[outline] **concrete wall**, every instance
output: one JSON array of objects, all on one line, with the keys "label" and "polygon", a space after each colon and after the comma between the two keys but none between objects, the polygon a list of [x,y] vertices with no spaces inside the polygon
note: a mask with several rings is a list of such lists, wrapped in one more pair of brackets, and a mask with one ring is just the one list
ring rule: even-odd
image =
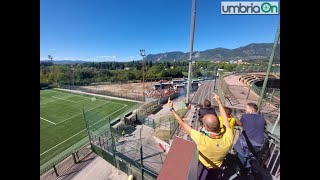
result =
[{"label": "concrete wall", "polygon": [[[166,142],[161,140],[155,136],[153,136],[153,137],[157,143],[161,144],[164,148],[165,150],[165,154],[167,154],[169,152],[170,148],[170,144],[166,143]],[[160,146],[159,144],[159,148],[160,150]]]}]

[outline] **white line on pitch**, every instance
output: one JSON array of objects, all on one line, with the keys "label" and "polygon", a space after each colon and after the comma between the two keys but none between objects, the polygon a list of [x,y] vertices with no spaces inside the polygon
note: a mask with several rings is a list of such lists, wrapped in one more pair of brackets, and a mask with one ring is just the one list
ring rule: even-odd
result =
[{"label": "white line on pitch", "polygon": [[[83,98],[86,98],[91,99],[91,97],[88,97],[80,95],[77,93],[76,94],[71,92],[71,93],[60,92],[63,90],[58,90],[53,92],[57,92],[73,96],[75,96],[79,97],[79,96]],[[107,98],[109,100],[102,99],[98,99],[96,100],[111,102],[111,103],[123,105],[122,103],[112,102],[114,101],[108,101],[111,99]],[[97,97],[101,97],[101,96],[94,94],[87,94],[89,95]]]},{"label": "white line on pitch", "polygon": [[40,117],[40,119],[42,119],[46,121],[55,125],[57,124],[55,123],[54,123],[44,118]]},{"label": "white line on pitch", "polygon": [[66,101],[77,103],[76,101],[69,100],[57,97],[53,96],[51,97],[53,98],[60,99]]},{"label": "white line on pitch", "polygon": [[[40,157],[44,154],[48,152],[58,146],[65,142],[73,137],[86,130],[87,129],[84,129],[79,132],[75,134],[67,139],[63,141],[51,148],[41,154],[40,153]],[[97,123],[98,123],[103,120],[115,113],[121,110],[126,107],[128,106],[126,104],[125,106],[114,112],[98,121],[91,125],[92,126],[96,124]]]},{"label": "white line on pitch", "polygon": [[[75,117],[83,114],[83,112],[80,113],[75,115],[64,120],[60,122],[58,122],[58,124],[62,123],[66,121]],[[90,109],[85,111],[86,112],[87,112],[94,109],[106,104],[107,104],[107,102],[103,104],[102,104]]]},{"label": "white line on pitch", "polygon": [[48,102],[42,103],[40,101],[40,106],[43,105],[53,102],[57,101],[58,100],[53,100]]}]

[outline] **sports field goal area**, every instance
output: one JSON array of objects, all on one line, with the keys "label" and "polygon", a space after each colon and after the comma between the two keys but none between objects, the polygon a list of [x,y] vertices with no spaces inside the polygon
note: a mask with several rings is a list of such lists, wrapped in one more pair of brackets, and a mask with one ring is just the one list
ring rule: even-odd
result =
[{"label": "sports field goal area", "polygon": [[46,164],[58,155],[67,150],[73,151],[70,147],[83,141],[88,142],[86,126],[83,111],[85,112],[86,116],[90,114],[91,125],[99,127],[106,124],[106,119],[113,119],[126,112],[138,104],[138,103],[129,101],[110,99],[91,95],[68,92],[56,89],[50,89],[46,90],[40,90],[40,166]]}]

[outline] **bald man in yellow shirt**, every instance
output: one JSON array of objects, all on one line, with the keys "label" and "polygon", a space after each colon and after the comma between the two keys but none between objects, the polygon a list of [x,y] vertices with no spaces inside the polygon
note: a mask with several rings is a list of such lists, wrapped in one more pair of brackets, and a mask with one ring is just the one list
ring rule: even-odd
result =
[{"label": "bald man in yellow shirt", "polygon": [[182,129],[193,139],[196,144],[199,151],[198,176],[198,180],[215,179],[221,177],[222,173],[221,166],[225,157],[231,148],[233,141],[233,133],[230,126],[225,110],[220,100],[219,96],[214,94],[214,98],[217,102],[219,106],[219,110],[222,118],[222,122],[224,126],[224,130],[222,133],[220,126],[220,122],[218,119],[218,117],[212,114],[208,114],[203,117],[203,127],[201,131],[198,131],[192,128],[180,118],[173,108],[173,102],[168,98],[168,105],[176,120],[179,124]]}]

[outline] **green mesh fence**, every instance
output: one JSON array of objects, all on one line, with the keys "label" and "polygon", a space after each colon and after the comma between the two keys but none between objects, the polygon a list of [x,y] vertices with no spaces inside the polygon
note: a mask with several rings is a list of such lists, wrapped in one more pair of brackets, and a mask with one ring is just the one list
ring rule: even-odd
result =
[{"label": "green mesh fence", "polygon": [[97,146],[92,144],[92,151],[107,161],[114,166],[116,166],[115,159],[113,155],[103,150]]},{"label": "green mesh fence", "polygon": [[[174,133],[176,130],[179,124],[178,123],[175,119],[173,115],[171,115],[169,116],[170,126],[170,138],[173,138],[171,137],[175,134]],[[182,118],[184,117],[188,110],[186,109],[179,109],[178,111],[177,109],[177,114]]]},{"label": "green mesh fence", "polygon": [[280,98],[280,89],[276,89],[274,95],[275,96],[279,98]]},{"label": "green mesh fence", "polygon": [[[45,151],[40,154],[40,176],[49,170],[54,166],[58,164],[64,160],[68,157],[70,157],[72,153],[76,152],[89,142],[88,134],[85,128],[83,117],[81,111],[81,107],[94,108],[96,107],[91,107],[90,101],[88,102],[89,96],[90,98],[93,96],[81,95],[55,89],[44,92],[47,94],[41,94],[41,103],[46,103],[46,98],[48,103],[49,102],[53,101],[52,98],[56,98],[54,100],[59,100],[59,106],[49,106],[45,108],[41,107],[47,116],[53,115],[59,111],[56,116],[61,122],[53,121],[57,124],[52,125],[50,130],[56,133],[52,135],[56,135],[62,137],[60,141],[55,144]],[[40,129],[41,133],[41,136],[47,136],[47,141],[50,141],[50,133],[52,134],[49,130],[49,134],[42,133],[44,131],[48,132],[48,129]],[[100,104],[96,105],[99,106]]]},{"label": "green mesh fence", "polygon": [[[264,101],[269,102],[276,105],[277,107],[280,103],[280,101],[276,100],[280,98],[280,89],[276,89],[266,88],[266,90],[264,94],[263,99]],[[262,88],[255,85],[256,84],[251,84],[252,91],[253,89],[255,93],[260,96]],[[274,90],[274,92],[272,91]],[[273,92],[273,95],[272,93]]]},{"label": "green mesh fence", "polygon": [[152,128],[155,128],[155,124],[154,119],[152,119],[145,117],[143,120],[143,124]]},{"label": "green mesh fence", "polygon": [[[117,143],[121,136],[121,129],[120,132],[117,131],[119,127],[122,127],[121,124],[125,127],[126,126],[122,120],[127,115],[134,110],[138,108],[137,105],[122,111],[118,108],[109,110],[103,113],[87,112],[84,109],[84,116],[86,120],[88,131],[90,135],[90,139],[92,151],[107,161],[117,168],[128,174],[134,174],[137,179],[141,178],[140,163],[136,162],[135,159],[131,159],[126,155],[122,152],[120,147],[117,147]],[[156,179],[158,173],[149,172],[150,169],[144,164],[144,173],[143,177],[146,179]],[[154,126],[154,120],[144,118],[142,121],[143,122],[151,125],[149,126]],[[139,110],[144,112],[142,114],[146,113],[149,106],[143,108],[139,107]],[[120,112],[118,113],[111,114],[116,111]],[[134,150],[138,153],[140,150]]]},{"label": "green mesh fence", "polygon": [[[157,128],[166,128],[167,126],[167,124],[169,124],[170,134],[171,137],[178,126],[178,124],[176,120],[174,119],[173,115],[168,115],[170,116],[162,117],[158,119],[157,120],[145,117],[142,118],[142,123],[145,125],[150,127],[154,129]],[[186,109],[180,109],[176,111],[181,118],[185,116],[185,115],[188,110]]]},{"label": "green mesh fence", "polygon": [[159,101],[155,101],[151,102],[141,105],[136,111],[138,118],[141,122],[142,124],[142,120],[154,109],[158,107],[159,103]]},{"label": "green mesh fence", "polygon": [[[71,154],[77,151],[82,147],[89,142],[88,134],[90,134],[90,137],[98,135],[103,132],[107,129],[110,129],[110,123],[117,119],[122,118],[128,113],[131,112],[139,106],[140,104],[133,102],[107,99],[98,97],[91,98],[92,103],[87,103],[82,106],[82,113],[80,113],[79,118],[83,124],[83,128],[85,129],[74,135],[80,138],[76,141],[72,138],[68,139],[67,143],[71,145],[66,149],[57,155],[53,158],[48,159],[42,158],[40,162],[40,175],[51,169],[53,166],[58,164],[66,158],[71,156]],[[82,94],[82,97],[93,97],[91,96]],[[61,145],[61,149],[62,148],[66,147]],[[68,92],[63,92],[66,94]]]},{"label": "green mesh fence", "polygon": [[159,118],[154,121],[155,123],[154,128],[161,128],[165,129],[170,127],[170,124],[169,117],[161,117]]},{"label": "green mesh fence", "polygon": [[68,148],[56,156],[45,163],[41,165],[40,166],[40,175],[41,175],[52,168],[55,164],[56,165],[62,161],[73,153],[77,151],[82,147],[89,142],[89,141],[88,137],[86,137],[84,138]]},{"label": "green mesh fence", "polygon": [[139,105],[130,106],[118,104],[114,103],[103,110],[99,110],[95,109],[94,111],[85,111],[83,108],[84,116],[86,121],[86,125],[90,135],[95,135],[95,136],[99,135],[107,130],[110,130],[110,128],[116,121],[120,121],[120,119],[125,117],[127,114],[131,112],[139,106]]}]

